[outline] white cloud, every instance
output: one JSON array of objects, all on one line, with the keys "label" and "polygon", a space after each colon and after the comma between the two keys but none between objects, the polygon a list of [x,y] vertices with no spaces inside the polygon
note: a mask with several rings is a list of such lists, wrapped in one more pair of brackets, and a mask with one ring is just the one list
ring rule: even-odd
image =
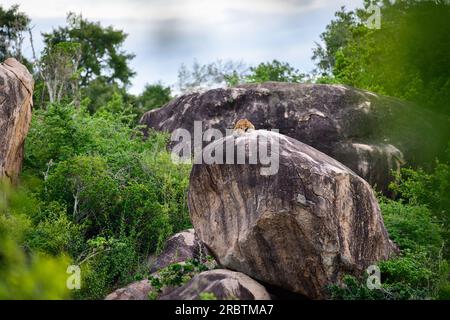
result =
[{"label": "white cloud", "polygon": [[[43,1],[29,0],[3,0],[4,6],[8,6],[19,3],[22,10],[28,13],[33,18],[58,18],[66,15],[68,11],[82,12],[85,17],[92,19],[163,20],[180,18],[189,20],[212,21],[223,21],[230,18],[229,14],[237,11],[252,14],[276,15],[283,14],[293,15],[328,7],[336,4],[336,0],[216,0],[111,0],[47,0]],[[359,0],[348,0],[342,2],[351,3],[362,2]]]},{"label": "white cloud", "polygon": [[[125,50],[136,54],[136,58],[130,64],[137,74],[133,81],[132,92],[139,93],[145,84],[163,80],[167,85],[176,82],[177,70],[182,62],[189,65],[197,57],[200,63],[207,63],[219,59],[241,60],[252,65],[265,61],[275,59],[288,62],[303,71],[311,71],[313,64],[310,59],[312,46],[333,16],[334,12],[344,5],[350,8],[363,5],[361,0],[176,0],[2,0],[2,7],[8,7],[16,3],[20,3],[20,9],[28,14],[32,20],[35,45],[38,51],[43,48],[40,42],[40,31],[48,32],[53,27],[64,24],[64,19],[69,10],[80,14],[92,21],[99,21],[104,25],[112,25],[116,28],[123,30],[129,35],[124,45]],[[25,48],[26,53],[31,50]]]}]

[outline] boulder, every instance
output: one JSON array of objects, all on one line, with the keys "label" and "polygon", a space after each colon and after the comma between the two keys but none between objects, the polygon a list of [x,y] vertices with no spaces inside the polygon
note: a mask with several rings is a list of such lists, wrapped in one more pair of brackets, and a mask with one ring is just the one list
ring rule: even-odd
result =
[{"label": "boulder", "polygon": [[448,123],[419,108],[396,99],[380,96],[373,93],[341,85],[303,84],[269,82],[261,84],[247,84],[225,89],[217,89],[180,96],[161,108],[152,110],[143,115],[140,122],[148,128],[170,132],[181,127],[194,134],[194,121],[202,121],[203,129],[214,128],[224,132],[226,128],[231,128],[237,120],[247,118],[255,125],[256,129],[278,129],[280,133],[296,139],[313,147],[340,161],[369,182],[385,192],[391,179],[391,170],[398,171],[402,164],[428,166],[440,151],[439,146],[445,146],[447,142],[441,143],[446,136],[442,134],[443,130],[449,127]]},{"label": "boulder", "polygon": [[0,64],[0,178],[7,177],[14,183],[22,166],[24,143],[28,131],[31,119],[33,87],[34,83],[31,75],[24,66],[14,59],[9,57],[5,62]]},{"label": "boulder", "polygon": [[263,286],[243,273],[222,269],[217,269],[215,270],[205,271],[193,277],[187,284],[160,296],[158,300],[197,300],[201,298],[201,293],[210,293],[214,295],[214,297],[220,300],[229,300],[233,299],[244,300],[270,300],[270,295]]},{"label": "boulder", "polygon": [[208,250],[196,236],[193,229],[188,229],[188,230],[180,232],[170,237],[166,242],[164,249],[159,255],[150,257],[149,260],[150,272],[152,273],[164,268],[174,263],[181,262],[191,259],[195,259],[202,261],[210,254]]},{"label": "boulder", "polygon": [[148,300],[148,295],[152,288],[149,279],[142,280],[132,283],[125,287],[116,290],[107,296],[106,296],[105,300]]},{"label": "boulder", "polygon": [[[340,283],[343,274],[361,275],[370,264],[388,258],[396,252],[396,247],[389,239],[374,192],[368,183],[344,165],[321,152],[299,141],[277,133],[263,130],[257,130],[243,135],[231,135],[213,142],[205,148],[206,153],[222,148],[229,143],[239,146],[245,145],[245,164],[214,163],[210,164],[194,164],[191,172],[188,196],[190,214],[197,236],[212,252],[221,266],[244,273],[259,281],[285,289],[314,299],[327,297],[326,286],[331,283]],[[259,161],[249,165],[254,143],[259,149],[268,144],[269,153],[274,155],[273,160],[278,159],[278,169],[274,165],[271,171]]]},{"label": "boulder", "polygon": [[[186,261],[192,259],[196,259],[211,268],[215,268],[217,265],[216,261],[210,261],[206,259],[211,254],[202,242],[197,238],[193,229],[188,229],[172,236],[167,240],[164,248],[160,254],[151,256],[148,261],[150,272],[153,277],[159,277],[159,271],[172,264],[178,263],[182,264]],[[134,282],[125,287],[117,289],[106,297],[105,300],[147,300],[152,287],[149,280],[145,280]],[[165,287],[162,292],[166,294],[177,287]]]}]

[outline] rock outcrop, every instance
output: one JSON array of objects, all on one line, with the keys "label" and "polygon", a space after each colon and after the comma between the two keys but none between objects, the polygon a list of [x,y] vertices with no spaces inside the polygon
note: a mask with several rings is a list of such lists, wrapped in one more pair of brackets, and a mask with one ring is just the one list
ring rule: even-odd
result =
[{"label": "rock outcrop", "polygon": [[180,262],[192,259],[196,259],[200,261],[210,254],[207,249],[196,236],[193,229],[188,229],[174,235],[168,239],[162,252],[157,256],[153,256],[149,258],[150,273],[153,273],[174,263]]},{"label": "rock outcrop", "polygon": [[[325,286],[331,283],[339,283],[344,274],[360,275],[370,265],[377,261],[389,258],[396,250],[385,229],[377,200],[369,184],[344,165],[321,152],[301,142],[283,135],[263,130],[256,131],[238,136],[231,135],[210,144],[204,151],[218,150],[231,141],[236,145],[245,145],[245,164],[194,164],[190,178],[188,199],[191,218],[197,235],[212,252],[221,266],[241,272],[259,281],[285,289],[314,299],[327,297]],[[261,163],[249,164],[252,147],[257,142],[260,149],[264,140],[268,142],[270,152],[279,162],[277,171],[270,172]]]},{"label": "rock outcrop", "polygon": [[[198,238],[195,234],[194,229],[188,229],[175,234],[168,239],[162,252],[158,255],[151,256],[148,260],[149,270],[152,277],[160,277],[159,272],[170,265],[177,263],[184,264],[186,261],[195,259],[212,269],[217,267],[217,262],[213,259],[209,259],[211,254],[202,242]],[[148,295],[152,288],[150,281],[147,278],[130,284],[125,287],[117,289],[106,297],[105,300],[148,300]],[[168,294],[177,287],[164,287],[162,294]]]},{"label": "rock outcrop", "polygon": [[8,58],[4,63],[0,64],[0,177],[7,177],[14,183],[22,166],[24,143],[28,131],[31,119],[33,87],[34,83],[31,75],[24,66],[12,58]]},{"label": "rock outcrop", "polygon": [[206,293],[214,294],[214,297],[220,300],[233,300],[237,299],[242,300],[270,300],[270,295],[262,285],[246,275],[241,273],[223,269],[217,269],[215,270],[205,271],[195,276],[185,285],[173,290],[169,293],[159,297],[159,300],[197,300],[201,298],[199,294]]},{"label": "rock outcrop", "polygon": [[391,170],[397,171],[403,163],[426,165],[435,158],[438,151],[436,146],[447,144],[437,142],[443,138],[442,131],[435,126],[440,122],[444,128],[449,126],[423,110],[401,101],[341,85],[296,84],[267,82],[263,84],[248,84],[226,89],[217,89],[184,95],[168,103],[164,107],[147,112],[140,121],[143,125],[157,130],[171,132],[179,128],[187,129],[192,135],[194,128],[194,121],[202,121],[203,129],[214,128],[224,132],[226,128],[232,128],[235,121],[244,118],[249,119],[257,129],[277,129],[283,134],[303,142],[321,151],[343,163],[371,184],[385,191],[391,178]]},{"label": "rock outcrop", "polygon": [[153,289],[148,278],[143,280],[132,283],[127,286],[123,288],[118,289],[113,292],[106,297],[105,300],[148,300],[148,294]]}]

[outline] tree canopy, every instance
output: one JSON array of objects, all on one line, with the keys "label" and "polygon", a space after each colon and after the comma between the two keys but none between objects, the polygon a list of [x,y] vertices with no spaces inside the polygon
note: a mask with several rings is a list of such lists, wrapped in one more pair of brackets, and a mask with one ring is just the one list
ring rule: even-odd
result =
[{"label": "tree canopy", "polygon": [[30,21],[29,17],[24,13],[19,11],[19,5],[13,5],[8,9],[4,9],[0,4],[0,62],[11,56],[23,61],[22,53],[21,49],[24,38],[23,33],[28,30]]},{"label": "tree canopy", "polygon": [[85,86],[97,77],[103,77],[109,83],[118,83],[125,85],[130,84],[130,79],[134,76],[135,72],[131,70],[128,63],[135,56],[126,52],[121,48],[128,35],[121,30],[114,29],[112,26],[104,27],[98,22],[91,22],[79,15],[70,12],[67,17],[67,25],[53,30],[52,32],[43,34],[44,41],[47,46],[62,42],[73,42],[81,44],[81,53],[80,64],[83,68],[80,77],[80,82],[81,86]]},{"label": "tree canopy", "polygon": [[[437,112],[450,115],[450,43],[449,39],[450,29],[450,4],[445,1],[427,1],[410,0],[390,2],[386,1],[376,1],[375,3],[381,6],[381,29],[370,29],[364,24],[368,14],[365,10],[347,11],[343,8],[336,15],[336,19],[331,22],[321,36],[323,46],[317,45],[313,53],[313,57],[320,72],[324,75],[334,75],[334,81],[369,90],[379,93],[412,101]],[[370,4],[366,0],[366,7]]]},{"label": "tree canopy", "polygon": [[281,62],[277,60],[271,61],[273,62],[261,63],[255,67],[250,67],[250,72],[245,78],[245,82],[254,83],[260,83],[268,81],[289,82],[300,82],[304,79],[305,75],[301,73],[296,69],[291,66],[285,62]]}]

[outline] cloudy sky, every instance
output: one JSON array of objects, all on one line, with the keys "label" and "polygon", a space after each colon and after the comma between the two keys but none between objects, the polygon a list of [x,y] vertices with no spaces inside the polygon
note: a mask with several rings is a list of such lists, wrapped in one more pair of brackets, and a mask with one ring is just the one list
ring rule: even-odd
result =
[{"label": "cloudy sky", "polygon": [[[288,62],[302,71],[309,71],[314,67],[311,59],[313,43],[319,40],[319,36],[339,8],[344,5],[350,9],[362,6],[362,0],[129,0],[1,0],[4,8],[17,3],[30,17],[34,26],[34,40],[37,51],[42,48],[40,33],[51,31],[53,27],[64,24],[66,15],[69,11],[80,13],[86,18],[124,30],[128,35],[125,45],[125,50],[136,55],[131,64],[137,74],[132,80],[131,92],[139,93],[146,83],[161,81],[169,86],[177,81],[177,71],[181,64],[191,65],[195,58],[201,63],[209,63],[218,59],[242,61],[250,65],[274,59]],[[25,44],[25,51],[30,53],[29,45]]]}]

